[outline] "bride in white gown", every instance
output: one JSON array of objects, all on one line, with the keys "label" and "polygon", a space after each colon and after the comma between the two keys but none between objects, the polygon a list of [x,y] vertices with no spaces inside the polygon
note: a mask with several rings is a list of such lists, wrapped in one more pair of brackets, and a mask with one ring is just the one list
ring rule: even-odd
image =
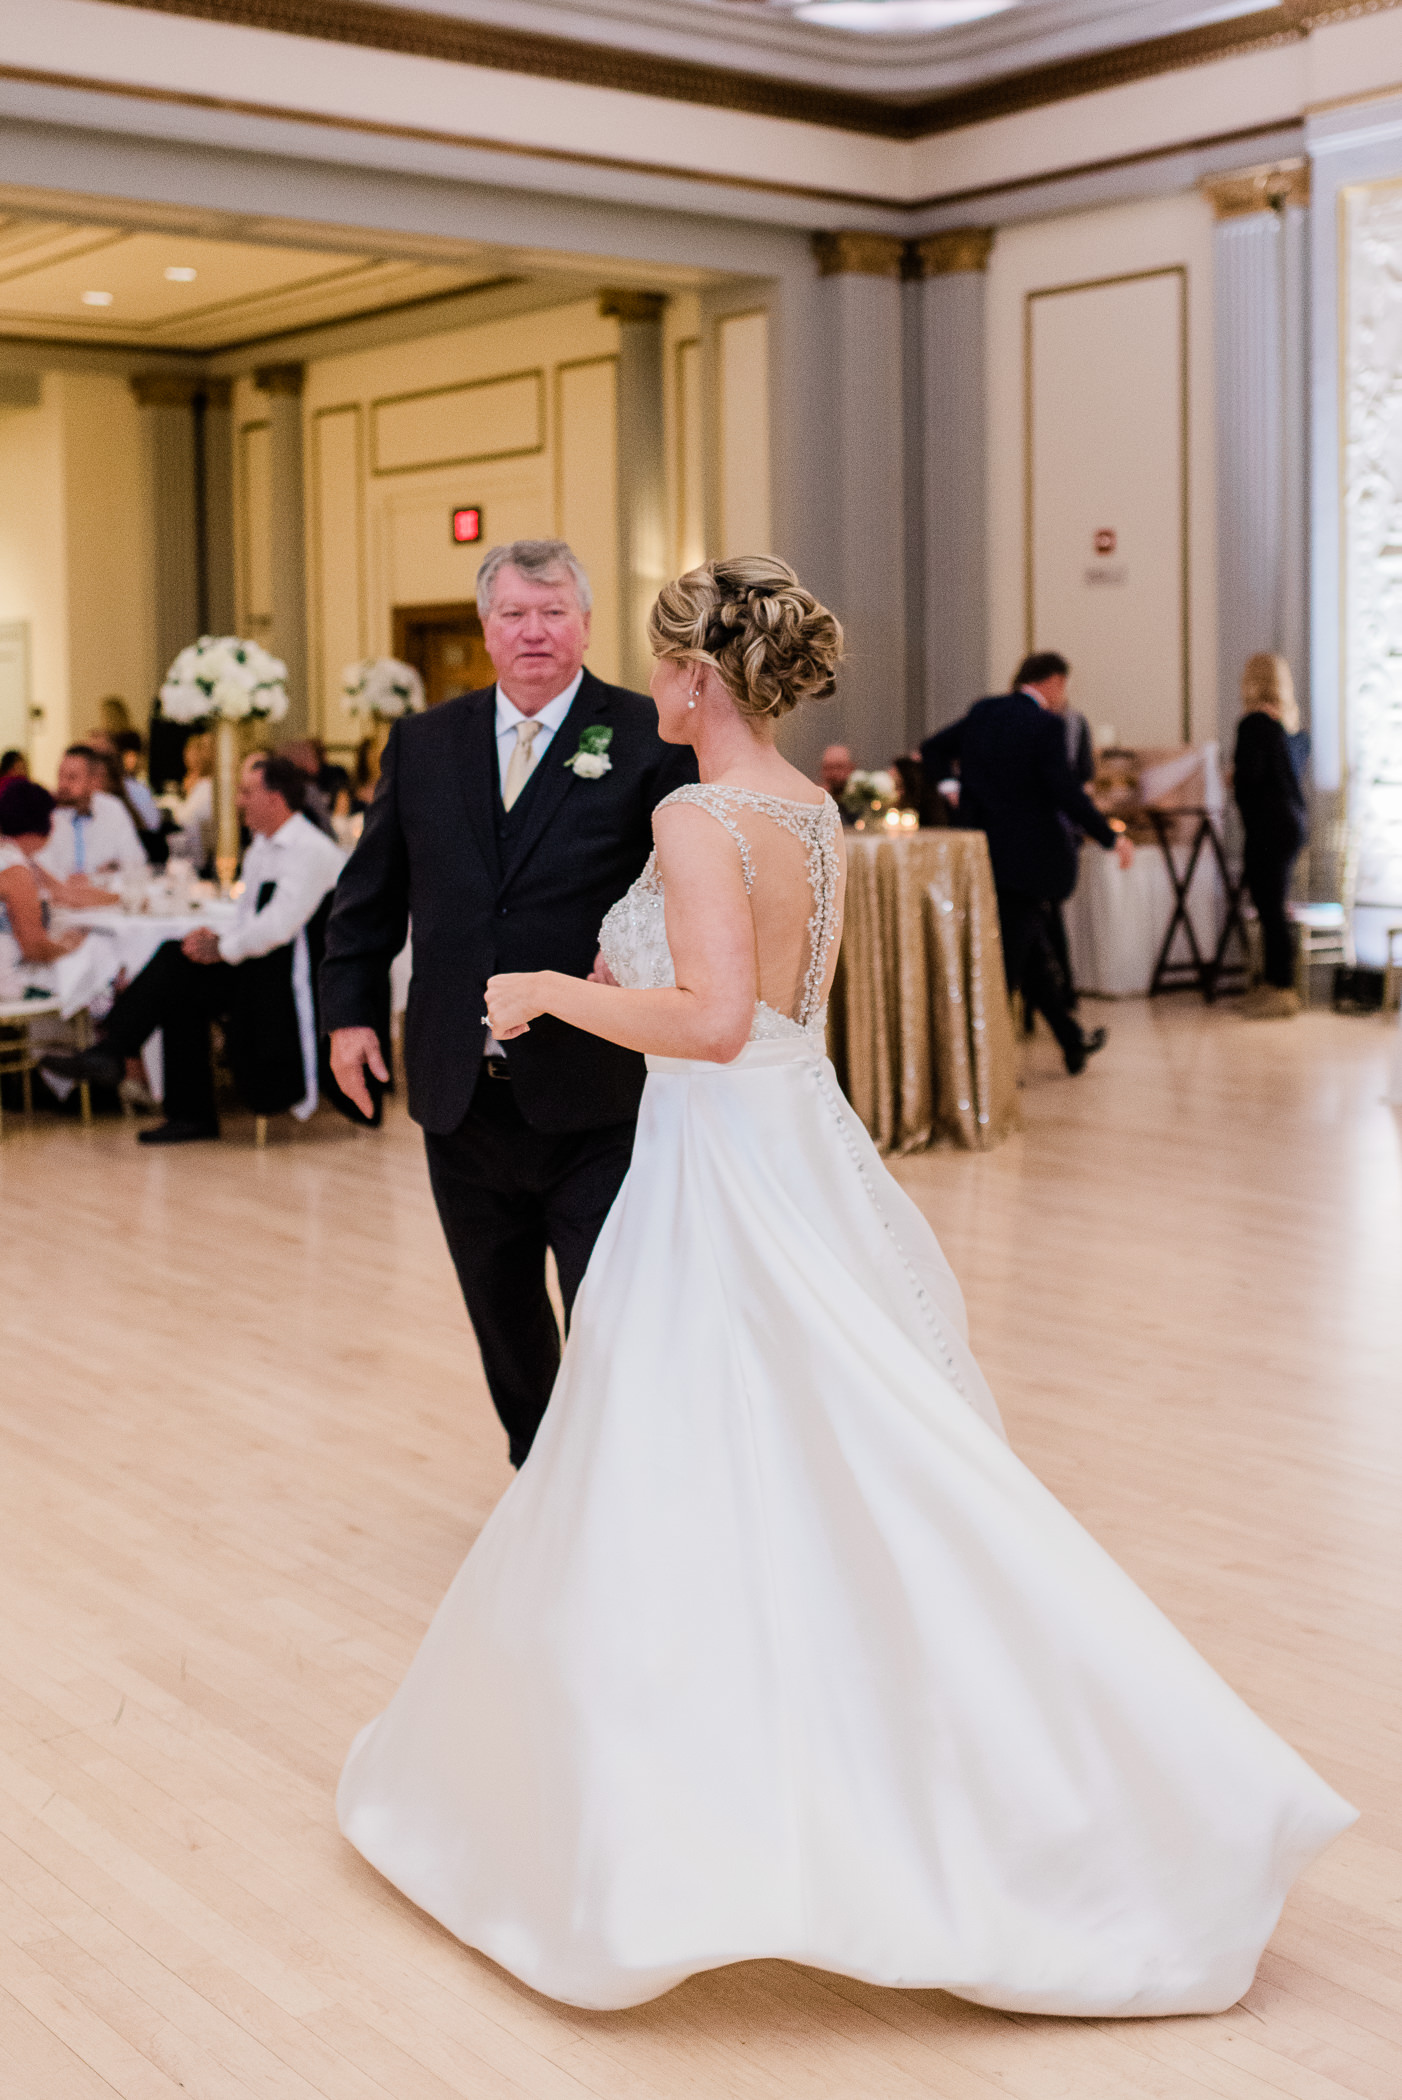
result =
[{"label": "bride in white gown", "polygon": [[649,1055],[633,1164],[592,1256],[552,1402],[529,1459],[480,1534],[389,1708],[356,1739],[339,1788],[340,1827],[369,1862],[450,1931],[550,1997],[597,2009],[637,2005],[702,1969],[777,1956],[888,1985],[940,1987],[991,2007],[1087,2016],[1215,2012],[1245,1992],[1293,1880],[1354,1812],[1242,1703],[1013,1454],[966,1340],[962,1297],[930,1229],[885,1169],[840,1092],[824,1051],[824,1011],[841,921],[844,855],[835,807],[777,754],[773,725],[789,705],[831,687],[841,630],[777,560],[712,563],[664,589],[651,620],[661,735],[695,744],[702,780],[658,807],[654,861],[604,923],[602,952],[615,984],[542,973],[493,979],[488,1008],[499,1039],[546,1013]]}]

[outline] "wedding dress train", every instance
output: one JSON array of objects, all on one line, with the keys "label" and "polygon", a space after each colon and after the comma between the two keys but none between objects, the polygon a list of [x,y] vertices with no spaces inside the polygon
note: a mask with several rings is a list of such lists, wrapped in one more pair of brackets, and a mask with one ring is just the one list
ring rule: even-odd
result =
[{"label": "wedding dress train", "polygon": [[[338,1792],[341,1828],[369,1862],[453,1933],[552,1998],[599,2009],[639,2004],[701,1969],[776,1956],[888,1985],[940,1987],[991,2007],[1076,2015],[1214,2012],[1246,1991],[1291,1882],[1354,1812],[1245,1706],[1013,1454],[966,1340],[961,1294],[928,1226],[888,1173],[840,1093],[823,1050],[821,996],[837,902],[834,811],[707,787],[679,791],[728,825],[752,873],[742,812],[800,838],[813,887],[810,966],[796,1020],[760,1005],[751,1042],[731,1065],[651,1058],[632,1167],[588,1268],[557,1386],[532,1455],[480,1534],[389,1708],[356,1739]],[[620,983],[669,983],[660,882],[652,865],[605,924],[604,953]]]}]

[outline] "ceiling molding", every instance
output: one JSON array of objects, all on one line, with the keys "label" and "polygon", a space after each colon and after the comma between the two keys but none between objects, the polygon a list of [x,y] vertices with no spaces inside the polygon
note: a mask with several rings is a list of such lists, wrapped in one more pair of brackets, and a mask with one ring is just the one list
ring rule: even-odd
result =
[{"label": "ceiling molding", "polygon": [[1250,13],[1000,76],[916,101],[902,101],[624,48],[615,44],[579,41],[383,4],[381,0],[109,0],[109,4],[597,87],[900,140],[913,140],[1236,55],[1296,42],[1324,24],[1391,10],[1402,0],[1291,0]]}]

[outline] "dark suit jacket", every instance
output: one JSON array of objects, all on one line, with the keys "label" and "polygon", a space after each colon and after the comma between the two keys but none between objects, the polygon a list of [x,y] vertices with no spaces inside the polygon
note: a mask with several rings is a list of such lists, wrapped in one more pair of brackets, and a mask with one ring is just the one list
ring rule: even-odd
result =
[{"label": "dark suit jacket", "polygon": [[[378,1024],[385,976],[413,918],[414,957],[405,1036],[409,1113],[429,1131],[448,1134],[462,1121],[478,1078],[486,1033],[483,1022],[485,981],[495,973],[549,968],[582,977],[593,967],[601,920],[641,871],[651,848],[652,809],[672,789],[697,777],[692,751],[660,742],[652,702],[586,673],[569,713],[538,763],[509,818],[502,812],[495,733],[495,687],[473,692],[394,723],[363,834],[338,883],[321,972],[322,1027]],[[646,1070],[641,1057],[544,1016],[508,1047],[515,1099],[528,1123],[550,1134],[625,1122],[635,1115]],[[591,724],[611,726],[610,770],[598,779],[577,778],[567,763]]]},{"label": "dark suit jacket", "polygon": [[921,750],[928,777],[939,779],[957,770],[961,784],[958,820],[961,826],[986,832],[997,887],[1059,902],[1071,894],[1078,872],[1077,829],[1107,847],[1115,845],[1115,833],[1077,781],[1068,762],[1064,719],[1021,692],[982,699],[964,718],[926,740]]}]

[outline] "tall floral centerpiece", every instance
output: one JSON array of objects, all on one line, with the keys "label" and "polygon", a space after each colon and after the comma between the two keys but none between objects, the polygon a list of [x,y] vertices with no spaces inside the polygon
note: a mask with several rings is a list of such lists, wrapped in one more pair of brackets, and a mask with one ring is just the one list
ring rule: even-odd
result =
[{"label": "tall floral centerpiece", "polygon": [[215,736],[214,788],[216,828],[215,862],[221,888],[227,892],[237,873],[239,837],[237,809],[238,724],[253,719],[282,720],[288,709],[285,664],[255,642],[235,637],[202,637],[178,654],[159,693],[162,709],[167,718],[181,722],[209,721]]},{"label": "tall floral centerpiece", "polygon": [[342,675],[341,704],[348,715],[369,720],[370,772],[372,781],[376,778],[392,722],[405,713],[423,710],[426,701],[422,677],[413,666],[391,657],[362,660],[347,666]]}]

